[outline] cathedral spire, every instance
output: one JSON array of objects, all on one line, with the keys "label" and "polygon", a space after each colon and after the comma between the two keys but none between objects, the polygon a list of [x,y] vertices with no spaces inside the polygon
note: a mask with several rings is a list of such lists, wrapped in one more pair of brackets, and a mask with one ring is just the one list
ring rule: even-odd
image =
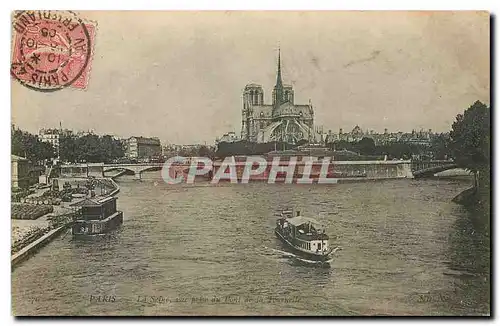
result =
[{"label": "cathedral spire", "polygon": [[282,88],[283,84],[282,83],[281,70],[280,53],[280,47],[278,50],[278,63],[277,80],[276,85],[277,89],[278,87]]},{"label": "cathedral spire", "polygon": [[281,73],[280,49],[278,49],[278,62],[277,79],[276,84],[274,88],[273,95],[273,104],[275,107],[279,107],[284,101],[283,96],[284,92]]}]

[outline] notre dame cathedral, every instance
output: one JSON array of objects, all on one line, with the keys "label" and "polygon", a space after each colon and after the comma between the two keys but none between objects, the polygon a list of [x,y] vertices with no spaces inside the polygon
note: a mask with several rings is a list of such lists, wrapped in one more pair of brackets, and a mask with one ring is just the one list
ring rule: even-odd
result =
[{"label": "notre dame cathedral", "polygon": [[275,141],[280,141],[294,144],[301,140],[305,140],[309,142],[315,142],[318,137],[314,128],[314,111],[311,103],[302,105],[298,105],[294,103],[294,91],[291,85],[286,85],[282,83],[280,53],[279,51],[278,57],[277,80],[272,93],[272,104],[264,104],[264,92],[261,85],[253,84],[246,85],[243,95],[242,124],[241,139],[259,143]]}]

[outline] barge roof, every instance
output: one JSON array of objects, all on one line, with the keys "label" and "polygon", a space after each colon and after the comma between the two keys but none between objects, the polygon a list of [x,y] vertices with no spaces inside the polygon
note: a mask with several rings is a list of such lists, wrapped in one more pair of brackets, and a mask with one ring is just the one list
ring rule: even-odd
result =
[{"label": "barge roof", "polygon": [[70,206],[78,206],[76,207],[85,206],[101,206],[101,204],[97,201],[89,198],[85,198],[87,199],[84,199],[75,203],[70,204]]},{"label": "barge roof", "polygon": [[93,207],[102,206],[102,204],[115,198],[116,197],[105,197],[107,198],[99,199],[95,199],[87,198],[81,201],[71,204],[69,205],[72,206],[80,207],[85,206],[89,206]]}]

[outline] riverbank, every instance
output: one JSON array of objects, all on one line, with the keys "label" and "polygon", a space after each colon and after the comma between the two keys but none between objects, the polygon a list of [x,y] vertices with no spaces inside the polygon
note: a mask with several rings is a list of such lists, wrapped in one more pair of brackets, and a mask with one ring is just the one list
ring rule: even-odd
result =
[{"label": "riverbank", "polygon": [[490,235],[491,204],[491,174],[488,166],[477,173],[477,180],[473,178],[471,187],[463,191],[454,197],[452,201],[462,206],[469,211],[471,221],[478,232],[481,232]]},{"label": "riverbank", "polygon": [[[74,214],[74,210],[70,208],[70,205],[83,199],[84,198],[74,198],[69,202],[63,202],[59,205],[52,205],[53,211],[37,218],[32,220],[26,219],[11,219],[11,263],[12,267],[24,260],[52,240],[71,224],[71,214]],[[111,178],[103,178],[101,179],[92,179],[103,185],[103,193],[95,198],[101,199],[103,197],[115,196],[120,190],[118,184]],[[78,185],[89,180],[85,178],[62,178],[57,180],[61,184],[68,182],[73,185]],[[21,203],[18,205],[26,205]]]},{"label": "riverbank", "polygon": [[20,263],[25,260],[29,258],[29,256],[33,254],[60,234],[69,227],[69,223],[64,225],[56,228],[49,231],[17,252],[11,256],[11,269],[13,269]]},{"label": "riverbank", "polygon": [[36,219],[32,220],[11,219],[11,252],[14,253],[20,250],[25,246],[34,241],[48,232],[54,227],[57,217],[70,215],[72,211],[68,207],[54,206],[53,212],[44,215]]},{"label": "riverbank", "polygon": [[490,202],[490,197],[491,193],[483,191],[477,187],[473,186],[463,191],[452,199],[453,202],[462,206],[468,210],[471,214],[470,216],[473,223],[478,229],[487,230],[489,234],[491,209]]}]

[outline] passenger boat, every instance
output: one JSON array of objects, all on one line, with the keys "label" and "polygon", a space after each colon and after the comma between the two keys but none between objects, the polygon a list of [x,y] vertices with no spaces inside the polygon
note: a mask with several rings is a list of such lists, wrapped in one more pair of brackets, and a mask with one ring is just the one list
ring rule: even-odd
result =
[{"label": "passenger boat", "polygon": [[123,212],[116,210],[116,197],[108,197],[103,199],[96,199],[88,198],[73,204],[70,206],[78,207],[77,216],[72,225],[72,234],[75,236],[88,236],[105,234],[113,230],[123,223]]},{"label": "passenger boat", "polygon": [[294,212],[291,208],[280,212],[276,215],[280,217],[276,221],[275,234],[286,246],[292,250],[299,256],[309,261],[316,262],[328,263],[331,259],[334,248],[330,248],[329,241],[329,236],[325,234],[325,230],[318,221],[308,217],[300,216],[300,211]]}]

